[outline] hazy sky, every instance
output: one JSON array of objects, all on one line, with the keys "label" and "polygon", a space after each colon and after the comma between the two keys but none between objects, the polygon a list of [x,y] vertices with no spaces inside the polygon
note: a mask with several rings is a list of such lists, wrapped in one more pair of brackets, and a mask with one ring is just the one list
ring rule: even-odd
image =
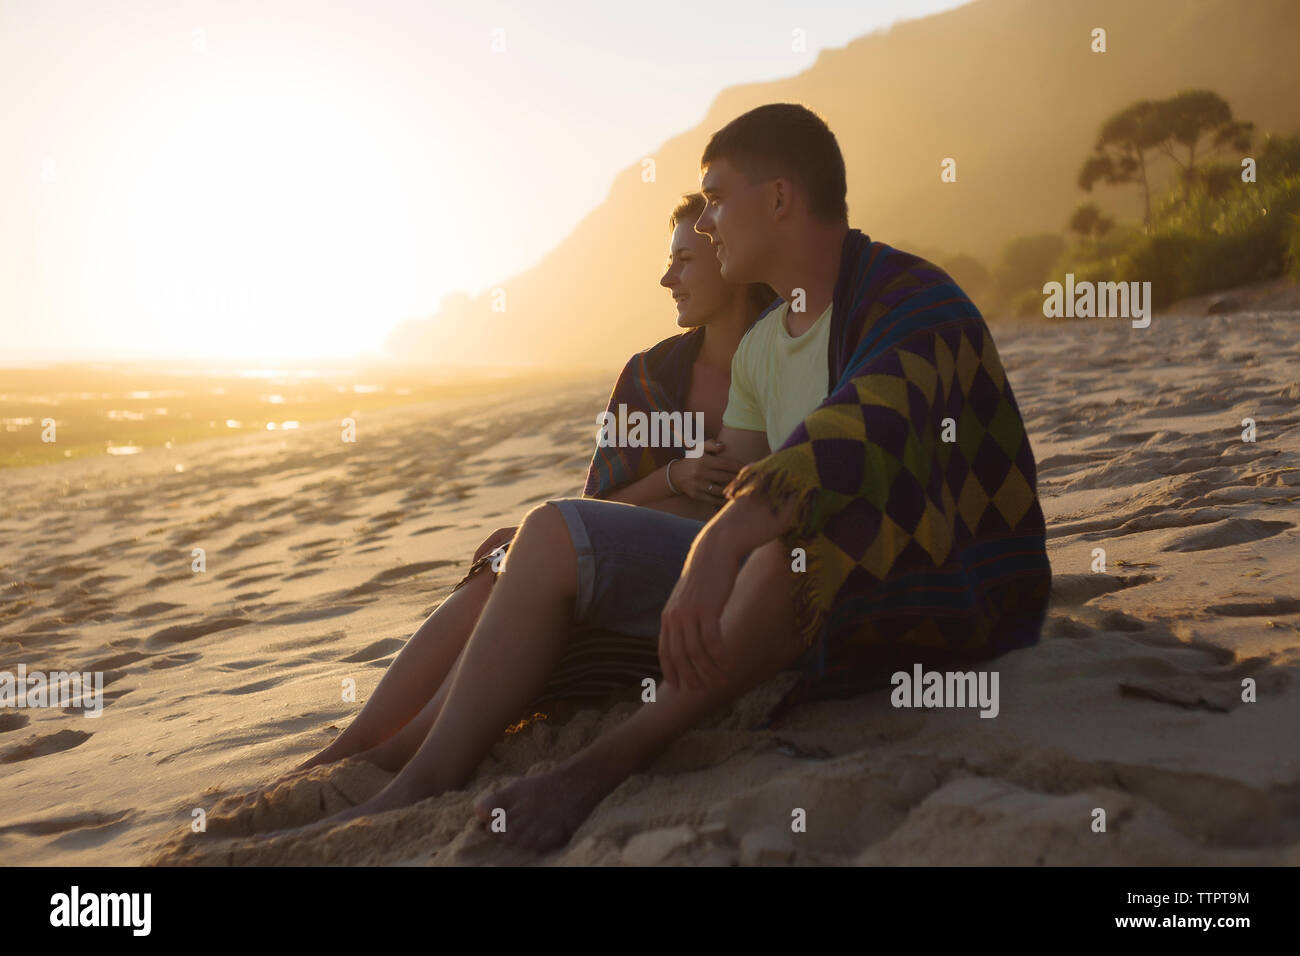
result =
[{"label": "hazy sky", "polygon": [[[215,2],[0,0],[0,361],[54,357],[311,357],[374,353],[398,320],[433,313],[445,293],[487,288],[532,264],[606,196],[614,174],[701,120],[715,95],[727,86],[794,75],[811,65],[819,52],[892,23],[960,5],[963,0],[654,2],[353,0],[222,0]],[[806,30],[808,52],[790,52],[793,29]]]}]

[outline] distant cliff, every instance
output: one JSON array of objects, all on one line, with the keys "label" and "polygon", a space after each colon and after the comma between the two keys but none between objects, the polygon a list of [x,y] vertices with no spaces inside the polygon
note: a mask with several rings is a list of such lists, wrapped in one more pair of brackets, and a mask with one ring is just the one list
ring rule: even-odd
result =
[{"label": "distant cliff", "polygon": [[[990,265],[1003,241],[1018,234],[1060,230],[1083,195],[1075,177],[1103,119],[1135,99],[1166,96],[1189,86],[1213,89],[1262,131],[1300,128],[1300,71],[1295,68],[1295,42],[1300,33],[1300,4],[1294,0],[1099,0],[1078,3],[1047,0],[979,0],[966,6],[857,39],[843,48],[824,51],[811,68],[794,78],[727,89],[719,95],[702,124],[644,153],[656,162],[656,181],[643,183],[639,155],[616,177],[608,198],[531,269],[499,280],[505,311],[493,311],[493,294],[448,297],[436,316],[405,322],[391,336],[387,348],[399,358],[432,362],[607,366],[612,374],[628,355],[675,331],[673,302],[657,283],[667,251],[667,217],[680,193],[698,187],[698,158],[711,132],[746,110],[766,102],[802,102],[823,115],[839,140],[848,164],[850,223],[878,239],[918,251],[971,254]],[[1110,213],[1140,216],[1136,190],[1110,188],[1093,194]],[[1107,53],[1090,52],[1091,30],[1106,29]],[[957,182],[940,182],[941,160],[956,159]]]}]

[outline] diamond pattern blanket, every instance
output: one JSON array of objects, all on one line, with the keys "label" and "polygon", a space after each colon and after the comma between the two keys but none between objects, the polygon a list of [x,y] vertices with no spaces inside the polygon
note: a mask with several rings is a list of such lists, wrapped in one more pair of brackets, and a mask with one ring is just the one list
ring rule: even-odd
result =
[{"label": "diamond pattern blanket", "polygon": [[[768,715],[768,726],[800,700],[845,696],[888,684],[888,674],[919,661],[966,663],[1037,642],[1051,588],[1044,519],[1037,495],[1035,461],[1017,403],[988,328],[974,304],[945,272],[930,263],[851,230],[845,238],[833,303],[827,397],[772,455],[743,469],[727,489],[731,499],[755,494],[775,510],[795,500],[795,523],[783,540],[793,553],[794,603],[805,652],[800,661],[801,679]],[[796,548],[803,549],[806,570],[800,571]]]}]

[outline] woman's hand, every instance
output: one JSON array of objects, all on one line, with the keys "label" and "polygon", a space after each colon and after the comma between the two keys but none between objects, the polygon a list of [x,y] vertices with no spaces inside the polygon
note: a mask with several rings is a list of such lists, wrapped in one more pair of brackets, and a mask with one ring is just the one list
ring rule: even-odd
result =
[{"label": "woman's hand", "polygon": [[726,449],[724,443],[716,440],[707,440],[704,445],[704,454],[697,458],[681,458],[670,464],[672,485],[683,495],[718,506],[725,502],[723,491],[742,467],[741,463],[720,454]]},{"label": "woman's hand", "polygon": [[518,529],[517,527],[510,527],[496,530],[484,540],[475,553],[472,562],[477,562],[481,557],[494,551],[502,545],[508,543],[514,536]]}]

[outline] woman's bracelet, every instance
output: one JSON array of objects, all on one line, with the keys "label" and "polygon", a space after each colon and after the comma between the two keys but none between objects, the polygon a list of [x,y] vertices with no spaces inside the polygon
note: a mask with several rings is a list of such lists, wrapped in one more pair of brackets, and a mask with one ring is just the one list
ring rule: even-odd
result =
[{"label": "woman's bracelet", "polygon": [[681,493],[673,484],[671,478],[671,468],[674,463],[680,459],[675,458],[670,461],[666,467],[666,471],[665,476],[669,487],[674,495],[680,495]]}]

